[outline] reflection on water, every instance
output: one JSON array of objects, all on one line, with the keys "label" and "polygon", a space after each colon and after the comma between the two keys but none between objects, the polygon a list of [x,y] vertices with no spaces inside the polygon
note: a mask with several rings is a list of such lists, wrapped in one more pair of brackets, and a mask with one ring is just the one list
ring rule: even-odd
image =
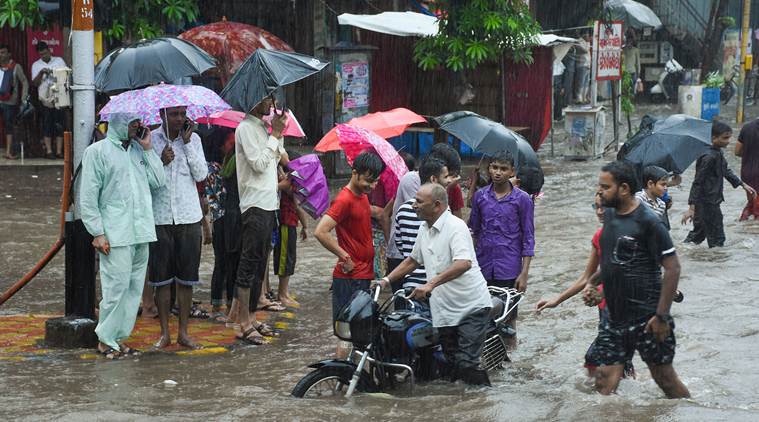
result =
[{"label": "reflection on water", "polygon": [[[531,310],[540,297],[557,294],[582,272],[597,224],[590,206],[601,162],[568,162],[558,159],[547,163],[546,191],[536,208],[537,248],[530,275],[528,295],[520,312],[519,348],[512,356],[514,363],[492,375],[493,389],[474,389],[438,382],[418,387],[416,396],[362,395],[348,401],[304,401],[291,398],[288,393],[312,362],[330,356],[332,345],[328,288],[333,260],[313,239],[302,245],[292,285],[302,306],[289,328],[273,345],[238,349],[228,354],[193,357],[154,355],[123,361],[81,360],[72,356],[45,357],[21,362],[0,361],[0,417],[25,419],[60,418],[65,420],[162,418],[167,419],[353,420],[360,418],[383,420],[400,417],[422,420],[653,420],[756,420],[759,415],[759,398],[755,393],[759,370],[754,363],[759,336],[759,318],[755,303],[759,293],[756,245],[759,222],[736,223],[745,198],[744,192],[726,189],[725,220],[727,247],[716,250],[681,243],[689,230],[678,222],[685,209],[693,168],[684,175],[684,187],[673,188],[672,233],[683,265],[680,288],[686,295],[685,303],[673,305],[678,345],[675,367],[693,395],[693,400],[665,400],[644,365],[636,356],[637,380],[622,380],[618,396],[602,397],[594,393],[582,367],[584,351],[595,336],[597,312],[582,305],[578,297],[539,315]],[[53,243],[58,227],[54,217],[60,192],[57,171],[48,169],[31,178],[30,172],[6,171],[0,181],[0,263],[0,290],[19,278]],[[55,312],[63,311],[63,257],[57,257],[39,277],[0,310],[0,314]],[[195,297],[208,301],[213,251],[205,248],[200,277],[206,281]],[[176,386],[165,385],[164,380],[176,381]]]}]

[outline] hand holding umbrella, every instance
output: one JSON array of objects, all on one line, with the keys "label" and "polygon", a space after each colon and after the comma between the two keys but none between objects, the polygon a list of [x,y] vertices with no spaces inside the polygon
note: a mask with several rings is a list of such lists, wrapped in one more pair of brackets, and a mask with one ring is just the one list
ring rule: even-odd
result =
[{"label": "hand holding umbrella", "polygon": [[271,135],[277,138],[281,138],[287,124],[287,119],[288,119],[287,115],[283,110],[283,114],[275,114],[271,122],[272,126],[272,130]]}]

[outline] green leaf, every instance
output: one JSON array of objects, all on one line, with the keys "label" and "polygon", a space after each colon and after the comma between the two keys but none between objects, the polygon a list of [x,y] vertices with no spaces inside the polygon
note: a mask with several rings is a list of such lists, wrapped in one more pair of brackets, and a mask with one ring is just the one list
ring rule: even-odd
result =
[{"label": "green leaf", "polygon": [[492,13],[487,15],[484,22],[484,26],[487,31],[493,31],[499,29],[503,24],[503,19],[498,14]]}]

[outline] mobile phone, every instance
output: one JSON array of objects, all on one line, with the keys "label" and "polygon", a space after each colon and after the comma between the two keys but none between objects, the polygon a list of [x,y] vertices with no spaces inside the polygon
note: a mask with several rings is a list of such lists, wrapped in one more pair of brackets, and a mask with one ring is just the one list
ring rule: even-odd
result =
[{"label": "mobile phone", "polygon": [[184,125],[183,123],[182,130],[183,132],[187,132],[192,126],[192,124],[189,119],[187,120],[185,120]]},{"label": "mobile phone", "polygon": [[137,130],[136,137],[137,135],[137,139],[141,140],[144,139],[147,134],[148,128],[144,126],[140,126]]}]

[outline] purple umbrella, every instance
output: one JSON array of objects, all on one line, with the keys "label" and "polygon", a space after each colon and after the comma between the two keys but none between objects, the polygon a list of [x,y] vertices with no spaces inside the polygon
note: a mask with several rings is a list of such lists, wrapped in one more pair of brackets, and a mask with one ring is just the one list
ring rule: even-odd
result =
[{"label": "purple umbrella", "polygon": [[316,154],[308,154],[289,162],[290,178],[293,188],[293,195],[303,209],[311,216],[316,219],[320,218],[327,209],[329,205],[329,189],[320,160]]}]

